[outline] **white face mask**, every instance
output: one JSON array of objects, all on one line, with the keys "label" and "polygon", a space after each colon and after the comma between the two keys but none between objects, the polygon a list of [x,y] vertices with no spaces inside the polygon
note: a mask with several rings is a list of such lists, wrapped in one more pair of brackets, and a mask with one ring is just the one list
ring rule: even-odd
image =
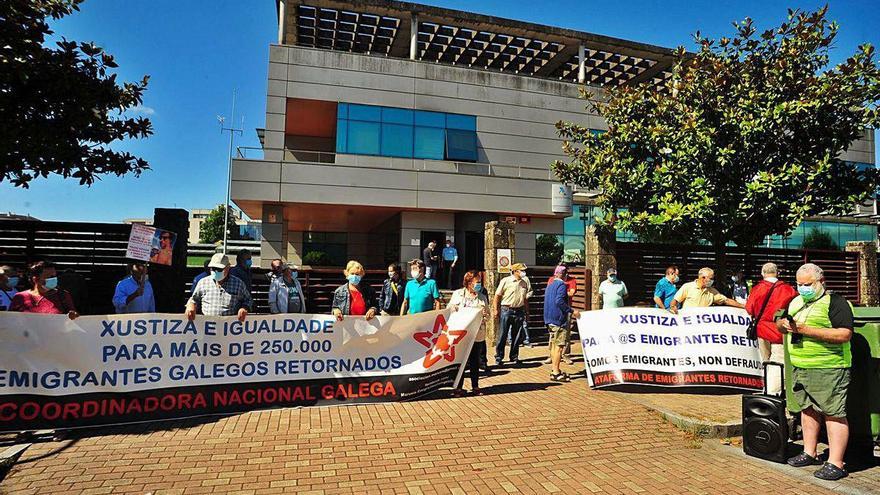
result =
[{"label": "white face mask", "polygon": [[418,279],[420,275],[420,270],[411,270],[411,275],[413,279]]},{"label": "white face mask", "polygon": [[766,277],[765,280],[771,283],[776,283],[778,280],[778,278],[776,277]]}]

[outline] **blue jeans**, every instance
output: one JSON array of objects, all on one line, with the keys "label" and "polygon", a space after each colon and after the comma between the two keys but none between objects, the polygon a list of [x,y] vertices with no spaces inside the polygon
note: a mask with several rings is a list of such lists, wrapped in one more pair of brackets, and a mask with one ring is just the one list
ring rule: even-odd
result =
[{"label": "blue jeans", "polygon": [[500,317],[500,327],[495,344],[496,349],[495,356],[496,362],[503,361],[508,335],[512,335],[512,341],[509,353],[509,361],[516,361],[518,358],[519,346],[522,334],[524,315],[523,308],[516,308],[502,307]]},{"label": "blue jeans", "polygon": [[[522,332],[524,336],[523,345],[529,346],[531,344],[530,340],[530,336],[528,326],[528,320],[524,315],[522,327]],[[507,338],[507,344],[510,345],[512,344],[512,334],[509,334]]]}]

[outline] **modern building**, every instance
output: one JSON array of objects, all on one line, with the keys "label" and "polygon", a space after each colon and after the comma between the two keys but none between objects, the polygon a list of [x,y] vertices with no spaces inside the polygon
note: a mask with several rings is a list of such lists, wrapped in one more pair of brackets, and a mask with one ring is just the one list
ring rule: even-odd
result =
[{"label": "modern building", "polygon": [[[260,240],[261,236],[261,222],[258,220],[251,220],[244,218],[241,211],[230,205],[230,212],[239,230],[238,237],[244,239]],[[198,244],[200,240],[201,225],[213,210],[211,209],[194,209],[190,211],[189,230],[189,236],[188,240],[189,244]]]},{"label": "modern building", "polygon": [[[559,186],[548,165],[565,157],[554,125],[560,120],[575,121],[601,132],[606,124],[577,97],[582,86],[601,94],[604,87],[647,82],[660,85],[668,76],[674,53],[670,49],[590,33],[429,6],[393,1],[281,0],[277,2],[279,42],[269,47],[266,126],[260,130],[262,149],[241,149],[232,169],[232,199],[249,217],[262,220],[262,249],[264,261],[277,256],[305,264],[322,257],[338,265],[353,257],[371,267],[416,257],[429,240],[454,239],[466,267],[482,267],[484,222],[508,217],[516,219],[517,259],[529,263],[553,262],[541,254],[549,246],[575,258],[582,250],[589,194],[576,192],[572,209],[569,192]],[[845,159],[874,166],[873,137],[870,133],[847,153]],[[862,219],[846,220],[867,225],[866,235],[877,238],[873,204]]]}]

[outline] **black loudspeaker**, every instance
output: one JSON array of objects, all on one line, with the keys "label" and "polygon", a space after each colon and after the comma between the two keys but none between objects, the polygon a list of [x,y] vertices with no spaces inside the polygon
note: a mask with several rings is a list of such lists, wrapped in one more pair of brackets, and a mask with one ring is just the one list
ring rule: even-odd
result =
[{"label": "black loudspeaker", "polygon": [[743,450],[748,455],[781,463],[786,462],[786,450],[789,434],[786,413],[786,402],[784,396],[774,396],[766,393],[767,375],[767,364],[781,367],[784,376],[784,367],[776,363],[765,363],[764,370],[764,393],[744,395],[742,404],[743,418]]}]

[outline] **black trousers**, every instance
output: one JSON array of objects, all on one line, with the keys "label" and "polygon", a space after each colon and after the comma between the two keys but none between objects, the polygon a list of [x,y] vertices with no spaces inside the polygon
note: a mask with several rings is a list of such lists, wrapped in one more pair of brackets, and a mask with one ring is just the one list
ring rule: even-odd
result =
[{"label": "black trousers", "polygon": [[[481,342],[474,342],[473,346],[469,355],[466,365],[470,372],[471,389],[479,388],[479,375],[482,356],[484,356],[486,352],[486,341]],[[459,383],[457,388],[461,390],[463,383],[463,378]]]}]

